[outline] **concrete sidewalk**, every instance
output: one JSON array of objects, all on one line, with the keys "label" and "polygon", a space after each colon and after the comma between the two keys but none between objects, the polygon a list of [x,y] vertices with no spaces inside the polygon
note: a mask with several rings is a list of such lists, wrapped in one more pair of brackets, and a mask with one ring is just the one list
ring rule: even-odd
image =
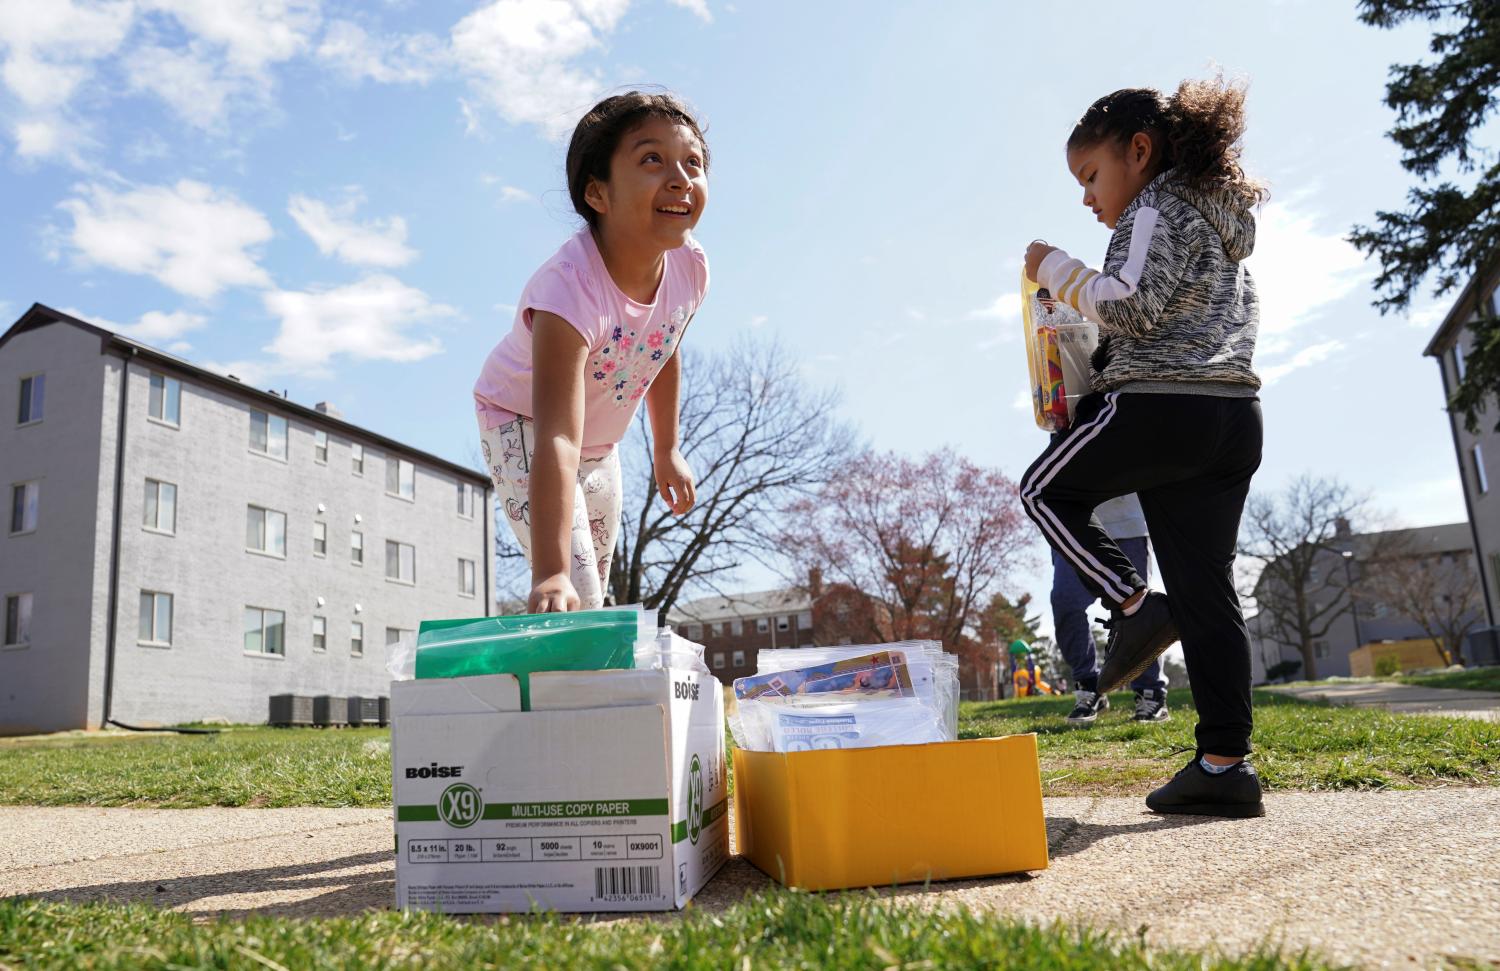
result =
[{"label": "concrete sidewalk", "polygon": [[1268,690],[1306,701],[1325,701],[1332,704],[1383,708],[1396,713],[1421,714],[1471,718],[1488,721],[1500,721],[1500,693],[1481,691],[1432,688],[1389,682],[1329,682],[1267,687]]},{"label": "concrete sidewalk", "polygon": [[[1311,948],[1334,960],[1375,967],[1433,966],[1443,955],[1500,963],[1500,789],[1447,789],[1410,792],[1273,794],[1264,820],[1232,821],[1149,815],[1138,798],[1065,798],[1046,801],[1052,868],[1038,874],[886,891],[893,896],[936,906],[957,903],[1033,920],[1080,920],[1133,935],[1142,929],[1151,944],[1243,952],[1265,941],[1295,950]],[[394,901],[392,830],[387,810],[243,809],[156,810],[0,807],[0,894],[75,900],[141,901],[197,915],[334,916],[390,907]],[[736,857],[695,901],[699,909],[722,909],[770,881]]]}]

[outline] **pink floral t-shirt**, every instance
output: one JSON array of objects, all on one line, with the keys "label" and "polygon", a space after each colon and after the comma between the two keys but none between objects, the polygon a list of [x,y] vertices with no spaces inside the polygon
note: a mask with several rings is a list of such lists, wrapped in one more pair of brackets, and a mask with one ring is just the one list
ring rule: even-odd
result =
[{"label": "pink floral t-shirt", "polygon": [[591,232],[586,227],[569,239],[528,281],[518,305],[512,329],[488,355],[473,390],[480,424],[488,430],[532,411],[532,312],[547,311],[564,319],[582,335],[590,349],[585,370],[585,410],[582,443],[584,457],[597,458],[607,454],[624,438],[642,398],[667,360],[676,351],[687,324],[702,303],[708,289],[709,273],[706,255],[696,240],[665,254],[665,269],[653,303],[645,305],[626,296],[610,278]]}]

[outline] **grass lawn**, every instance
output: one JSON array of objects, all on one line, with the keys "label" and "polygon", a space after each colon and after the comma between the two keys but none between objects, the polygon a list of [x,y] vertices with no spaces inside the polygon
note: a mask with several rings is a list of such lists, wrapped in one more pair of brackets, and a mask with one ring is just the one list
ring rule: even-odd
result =
[{"label": "grass lawn", "polygon": [[256,918],[195,924],[185,916],[144,906],[72,905],[0,900],[0,965],[37,969],[320,969],[573,967],[588,968],[741,969],[775,967],[832,969],[989,968],[1098,971],[1102,969],[1305,971],[1329,967],[1313,958],[1266,953],[1231,959],[1144,948],[1134,940],[1068,927],[1037,928],[960,909],[935,910],[885,902],[866,895],[813,896],[785,891],[757,894],[723,912],[597,924],[555,917],[465,919],[418,913],[387,912],[324,920]]},{"label": "grass lawn", "polygon": [[1415,676],[1402,676],[1395,679],[1401,683],[1433,688],[1490,691],[1500,692],[1500,665],[1439,674]]},{"label": "grass lawn", "polygon": [[[389,733],[381,729],[291,730],[246,727],[206,736],[82,734],[0,741],[0,804],[192,807],[209,805],[262,806],[387,807],[390,803]],[[1500,786],[1500,725],[1312,704],[1269,693],[1256,692],[1256,766],[1269,789],[1355,789],[1459,784]],[[1189,757],[1173,749],[1191,747],[1194,716],[1187,690],[1169,695],[1174,718],[1166,724],[1138,725],[1130,720],[1130,694],[1115,695],[1116,705],[1093,729],[1074,729],[1063,724],[1072,698],[1042,698],[963,705],[959,731],[964,738],[1037,732],[1046,795],[1143,794],[1175,772]]]}]

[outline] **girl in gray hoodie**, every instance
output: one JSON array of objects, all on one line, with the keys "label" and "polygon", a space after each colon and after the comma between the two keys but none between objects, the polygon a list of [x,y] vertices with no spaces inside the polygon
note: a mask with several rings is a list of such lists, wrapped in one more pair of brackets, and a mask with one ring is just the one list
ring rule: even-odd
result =
[{"label": "girl in gray hoodie", "polygon": [[[1199,719],[1195,759],[1146,801],[1153,811],[1244,817],[1264,814],[1259,781],[1249,763],[1251,716],[1249,637],[1232,579],[1239,519],[1262,452],[1260,381],[1251,367],[1260,313],[1254,283],[1242,262],[1254,248],[1254,209],[1267,195],[1238,164],[1244,125],[1244,89],[1215,81],[1185,81],[1170,97],[1153,89],[1124,89],[1097,100],[1077,123],[1067,142],[1067,167],[1083,189],[1083,202],[1113,233],[1100,270],[1038,240],[1026,251],[1027,276],[1098,324],[1101,342],[1092,362],[1092,392],[1078,403],[1072,428],[1056,438],[1026,473],[1019,488],[1027,511],[1056,551],[1070,561],[1087,587],[1111,607],[1110,636],[1098,684],[1104,693],[1132,680],[1180,636]],[[1153,593],[1093,514],[1100,503],[1131,492],[1138,493],[1167,593]]]}]

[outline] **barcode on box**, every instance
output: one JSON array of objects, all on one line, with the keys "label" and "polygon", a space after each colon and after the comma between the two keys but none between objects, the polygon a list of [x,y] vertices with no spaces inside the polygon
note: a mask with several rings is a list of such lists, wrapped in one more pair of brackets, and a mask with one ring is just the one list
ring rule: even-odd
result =
[{"label": "barcode on box", "polygon": [[595,899],[612,899],[647,896],[656,896],[659,892],[659,877],[657,868],[653,866],[639,866],[637,867],[601,867],[595,869]]}]

